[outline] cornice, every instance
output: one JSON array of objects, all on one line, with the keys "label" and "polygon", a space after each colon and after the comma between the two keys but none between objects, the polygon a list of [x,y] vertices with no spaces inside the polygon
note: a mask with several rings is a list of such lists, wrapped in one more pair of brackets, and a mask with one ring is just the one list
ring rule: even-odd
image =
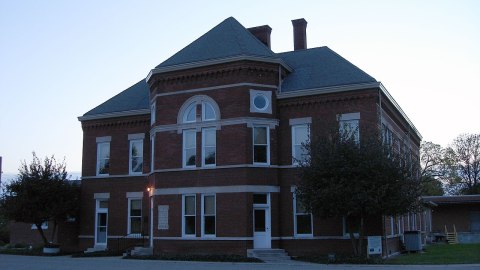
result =
[{"label": "cornice", "polygon": [[239,61],[246,60],[246,61],[263,62],[270,63],[279,64],[287,70],[292,72],[292,68],[287,65],[281,58],[270,58],[257,56],[243,55],[237,55],[239,56],[228,57],[224,58],[214,59],[204,61],[200,61],[182,64],[163,67],[152,69],[149,73],[146,78],[146,82],[149,82],[153,75],[182,70],[222,64]]},{"label": "cornice", "polygon": [[82,121],[82,127],[85,131],[87,129],[108,128],[130,127],[135,126],[145,126],[147,131],[150,125],[150,120],[148,119],[140,119],[136,118],[138,119],[121,119],[97,121]]}]

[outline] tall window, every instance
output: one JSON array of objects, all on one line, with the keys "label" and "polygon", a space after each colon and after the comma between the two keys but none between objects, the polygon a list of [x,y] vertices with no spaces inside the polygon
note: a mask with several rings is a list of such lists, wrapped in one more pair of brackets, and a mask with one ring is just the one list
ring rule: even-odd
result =
[{"label": "tall window", "polygon": [[185,102],[180,111],[177,120],[179,124],[187,124],[189,125],[184,125],[190,129],[183,130],[183,168],[196,167],[197,161],[196,152],[197,154],[196,131],[202,128],[202,136],[200,148],[201,152],[200,162],[201,166],[216,166],[216,126],[215,122],[207,123],[210,121],[214,121],[220,119],[220,113],[217,105],[214,100],[207,96],[199,95],[191,98]]},{"label": "tall window", "polygon": [[207,236],[215,236],[216,230],[216,204],[215,195],[203,195],[202,210],[202,235]]},{"label": "tall window", "polygon": [[151,125],[154,125],[156,120],[156,106],[154,102],[152,105],[151,103]]},{"label": "tall window", "polygon": [[195,167],[196,165],[196,132],[193,128],[193,130],[184,130],[183,133],[183,163],[184,167]]},{"label": "tall window", "polygon": [[339,123],[339,130],[341,137],[348,140],[351,139],[358,143],[359,141],[359,120],[355,119],[350,119],[352,120],[340,120]]},{"label": "tall window", "polygon": [[142,199],[129,199],[129,208],[128,231],[129,234],[141,234],[142,232]]},{"label": "tall window", "polygon": [[129,166],[129,170],[130,174],[141,174],[143,171],[143,139],[139,139],[137,140],[130,140],[130,147]]},{"label": "tall window", "polygon": [[183,235],[186,236],[195,236],[196,234],[196,196],[194,195],[184,195],[183,198]]},{"label": "tall window", "polygon": [[302,144],[304,144],[308,142],[310,134],[309,127],[309,125],[304,124],[306,125],[296,125],[292,126],[292,164],[297,164],[302,161],[305,161],[307,157],[307,152],[305,148],[304,148]]},{"label": "tall window", "polygon": [[202,166],[214,166],[216,163],[216,128],[206,128],[202,130]]},{"label": "tall window", "polygon": [[253,162],[259,164],[269,164],[269,131],[268,127],[264,126],[258,126],[253,128]]},{"label": "tall window", "polygon": [[97,175],[107,175],[109,174],[110,160],[110,142],[100,142],[102,143],[97,143]]},{"label": "tall window", "polygon": [[300,199],[299,198],[295,193],[293,198],[294,208],[294,223],[295,235],[304,236],[309,236],[313,235],[312,228],[312,214],[307,212],[303,206]]}]

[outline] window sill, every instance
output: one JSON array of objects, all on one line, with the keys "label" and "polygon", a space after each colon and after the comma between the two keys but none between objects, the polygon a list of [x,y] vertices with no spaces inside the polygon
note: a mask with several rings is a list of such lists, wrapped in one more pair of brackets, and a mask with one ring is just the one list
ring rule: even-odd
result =
[{"label": "window sill", "polygon": [[294,238],[299,239],[306,239],[313,238],[313,234],[296,234],[295,233]]}]

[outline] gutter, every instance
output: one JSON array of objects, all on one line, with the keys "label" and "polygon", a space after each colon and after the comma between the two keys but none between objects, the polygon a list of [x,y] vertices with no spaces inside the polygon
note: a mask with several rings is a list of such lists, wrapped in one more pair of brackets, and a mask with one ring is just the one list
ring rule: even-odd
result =
[{"label": "gutter", "polygon": [[111,118],[129,116],[134,116],[141,115],[150,114],[150,109],[141,109],[139,110],[135,110],[123,111],[107,113],[100,114],[88,115],[79,116],[78,119],[80,121],[96,120],[101,119]]}]

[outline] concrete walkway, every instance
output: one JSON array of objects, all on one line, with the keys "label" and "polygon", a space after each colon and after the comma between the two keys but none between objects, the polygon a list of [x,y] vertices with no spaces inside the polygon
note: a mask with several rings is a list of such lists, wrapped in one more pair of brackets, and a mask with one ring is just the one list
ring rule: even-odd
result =
[{"label": "concrete walkway", "polygon": [[362,270],[367,269],[381,270],[408,269],[421,269],[436,270],[445,269],[452,270],[456,269],[461,270],[480,269],[480,264],[474,265],[439,265],[403,266],[395,265],[391,266],[381,265],[330,265],[312,264],[292,261],[292,263],[282,264],[256,263],[224,263],[202,262],[178,262],[166,261],[144,260],[125,260],[118,257],[86,258],[72,258],[68,256],[58,257],[46,257],[26,256],[6,255],[0,254],[0,270],[58,270],[62,269],[77,270],[95,269],[106,270],[150,270],[157,269],[180,270],[194,269],[195,270],[218,270],[222,269],[245,270],[249,269],[272,270],[297,269],[308,270],[351,270],[358,269]]}]

